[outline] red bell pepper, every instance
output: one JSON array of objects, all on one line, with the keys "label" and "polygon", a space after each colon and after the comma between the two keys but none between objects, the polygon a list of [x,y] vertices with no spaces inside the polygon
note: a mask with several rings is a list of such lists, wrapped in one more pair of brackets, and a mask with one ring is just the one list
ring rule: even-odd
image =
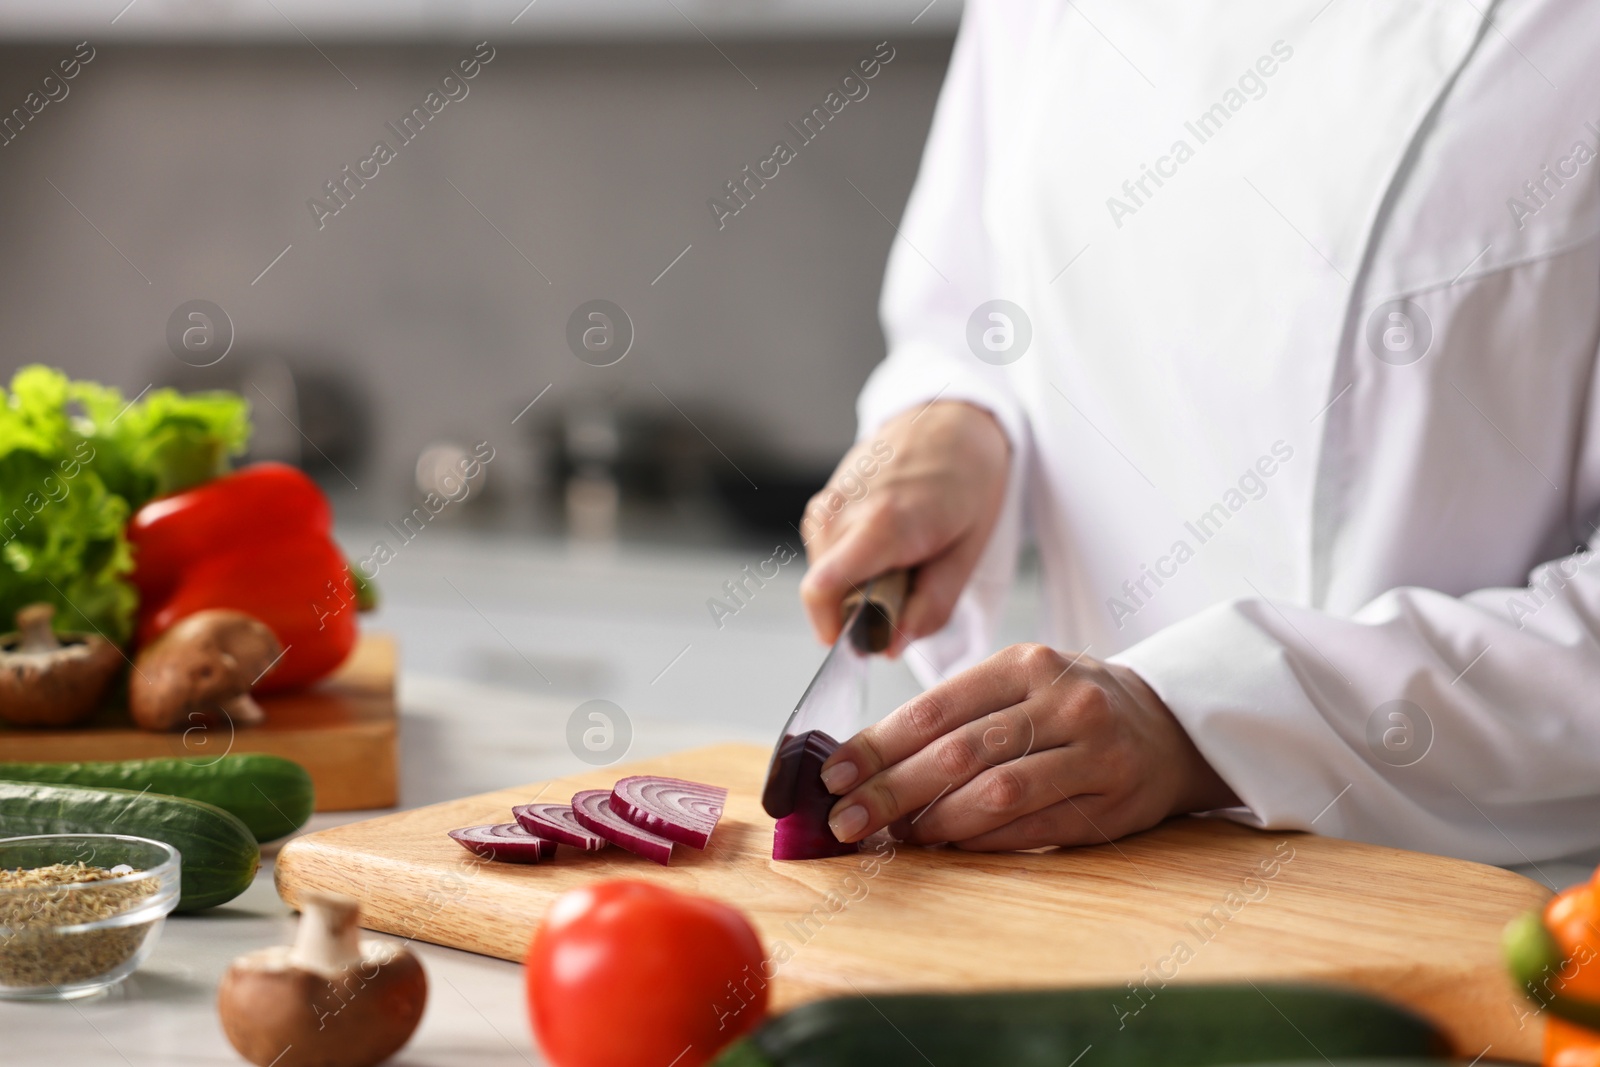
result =
[{"label": "red bell pepper", "polygon": [[260,462],[191,489],[153,500],[135,513],[126,530],[136,561],[132,579],[140,594],[136,640],[144,645],[181,619],[202,609],[229,608],[254,616],[270,627],[286,650],[281,660],[256,689],[262,693],[304,686],[332,672],[351,652],[358,638],[356,585],[345,558],[331,537],[332,511],[322,491],[302,472],[284,464]]}]

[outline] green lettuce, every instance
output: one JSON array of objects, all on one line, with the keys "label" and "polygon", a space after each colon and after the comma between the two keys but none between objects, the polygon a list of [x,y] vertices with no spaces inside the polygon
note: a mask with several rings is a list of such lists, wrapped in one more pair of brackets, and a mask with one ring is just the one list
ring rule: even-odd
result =
[{"label": "green lettuce", "polygon": [[230,458],[243,452],[250,431],[248,402],[234,393],[216,392],[185,395],[170,389],[150,390],[130,403],[115,388],[71,379],[59,371],[35,365],[17,371],[8,390],[0,388],[0,630],[7,629],[18,608],[44,600],[57,606],[56,629],[97,632],[122,643],[131,636],[138,595],[127,580],[134,563],[123,529],[131,513],[155,496],[193,486],[227,471]]}]

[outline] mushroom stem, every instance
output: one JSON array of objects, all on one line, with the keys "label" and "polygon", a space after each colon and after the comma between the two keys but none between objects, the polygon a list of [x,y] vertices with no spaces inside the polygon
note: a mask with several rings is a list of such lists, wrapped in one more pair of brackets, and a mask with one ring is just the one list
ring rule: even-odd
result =
[{"label": "mushroom stem", "polygon": [[16,651],[29,653],[57,651],[62,645],[51,628],[55,607],[48,603],[36,603],[21,608],[16,614],[16,624],[22,640]]},{"label": "mushroom stem", "polygon": [[291,964],[328,976],[335,975],[362,962],[359,942],[359,905],[355,899],[339,894],[310,891],[304,895],[301,920],[288,959]]},{"label": "mushroom stem", "polygon": [[243,726],[258,725],[266,721],[266,713],[248,692],[220,703],[219,708],[233,724]]}]

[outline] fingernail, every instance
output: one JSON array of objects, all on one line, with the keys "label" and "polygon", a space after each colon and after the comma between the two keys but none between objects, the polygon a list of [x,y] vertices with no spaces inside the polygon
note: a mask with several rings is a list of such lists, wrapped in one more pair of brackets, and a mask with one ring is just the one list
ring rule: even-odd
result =
[{"label": "fingernail", "polygon": [[857,768],[852,762],[844,761],[825,769],[821,773],[821,780],[830,793],[839,794],[849,789],[855,784],[858,774]]},{"label": "fingernail", "polygon": [[862,805],[853,805],[829,819],[829,825],[836,838],[845,843],[859,833],[867,825],[868,813]]}]

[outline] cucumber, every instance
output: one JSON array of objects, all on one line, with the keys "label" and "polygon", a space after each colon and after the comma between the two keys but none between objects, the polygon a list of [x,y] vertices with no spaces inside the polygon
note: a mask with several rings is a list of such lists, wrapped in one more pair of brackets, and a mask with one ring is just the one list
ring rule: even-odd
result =
[{"label": "cucumber", "polygon": [[919,1063],[929,1057],[940,1067],[1069,1067],[1092,1046],[1088,1067],[1193,1067],[1349,1057],[1446,1057],[1450,1050],[1444,1035],[1421,1017],[1372,997],[1327,987],[1263,983],[1256,985],[1180,985],[1140,989],[1144,997],[1126,987],[943,995],[935,994],[871,995],[812,1002],[769,1020],[721,1053],[713,1067],[879,1067],[894,1063]]},{"label": "cucumber", "polygon": [[0,780],[128,789],[151,792],[203,801],[232,813],[248,826],[258,843],[280,838],[303,826],[312,814],[314,795],[310,776],[302,766],[283,757],[261,754],[241,754],[206,760],[186,758],[157,758],[91,762],[0,762]]},{"label": "cucumber", "polygon": [[259,847],[249,830],[240,819],[216,806],[199,801],[135,790],[0,781],[0,837],[74,833],[124,834],[165,842],[181,852],[180,913],[211,907],[235,898],[251,884],[259,863]]}]

